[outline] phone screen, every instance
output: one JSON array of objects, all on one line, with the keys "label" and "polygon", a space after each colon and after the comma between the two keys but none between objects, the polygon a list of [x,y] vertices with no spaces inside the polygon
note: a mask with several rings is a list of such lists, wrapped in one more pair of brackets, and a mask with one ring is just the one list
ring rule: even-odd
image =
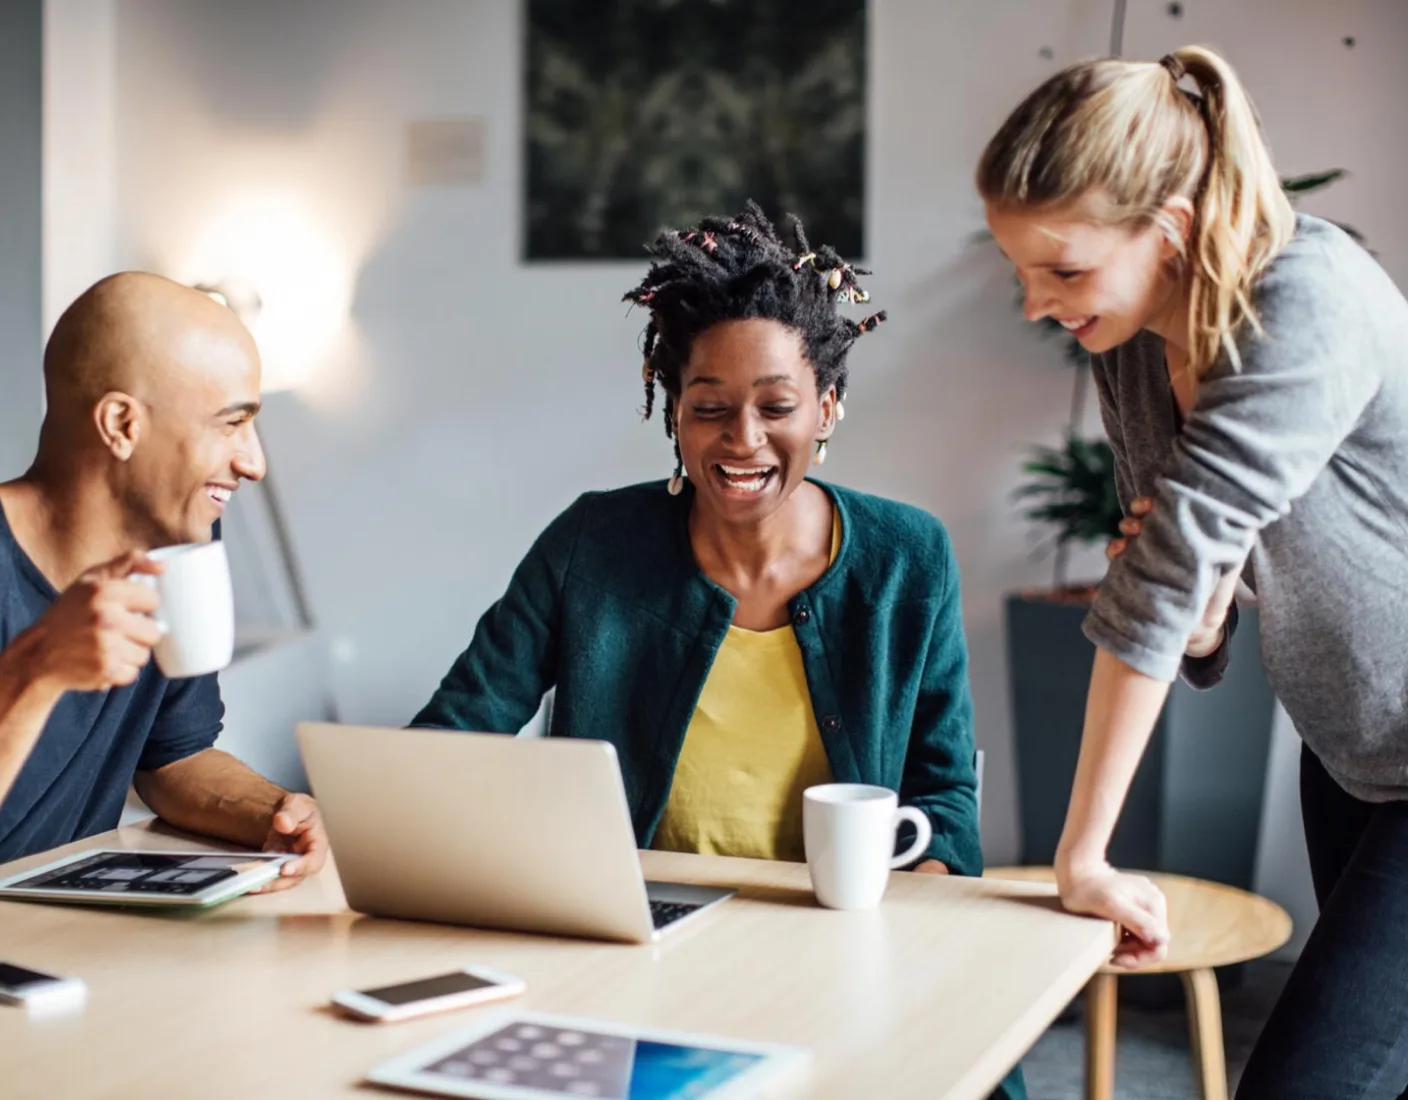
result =
[{"label": "phone screen", "polygon": [[0,988],[6,988],[18,992],[30,986],[57,981],[57,978],[51,975],[26,969],[13,964],[0,962]]},{"label": "phone screen", "polygon": [[363,996],[392,1005],[402,1005],[495,986],[497,983],[461,971],[457,971],[407,983],[359,991]]}]

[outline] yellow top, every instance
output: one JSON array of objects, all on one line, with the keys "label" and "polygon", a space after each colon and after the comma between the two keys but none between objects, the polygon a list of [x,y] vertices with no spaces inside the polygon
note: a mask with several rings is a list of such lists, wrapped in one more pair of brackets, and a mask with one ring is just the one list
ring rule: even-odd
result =
[{"label": "yellow top", "polygon": [[[669,800],[652,845],[657,849],[718,855],[796,861],[803,861],[802,792],[809,786],[831,782],[833,775],[819,734],[797,638],[790,625],[761,633],[731,626],[706,679],[676,766]],[[836,558],[841,535],[839,513],[833,515],[831,561]]]}]

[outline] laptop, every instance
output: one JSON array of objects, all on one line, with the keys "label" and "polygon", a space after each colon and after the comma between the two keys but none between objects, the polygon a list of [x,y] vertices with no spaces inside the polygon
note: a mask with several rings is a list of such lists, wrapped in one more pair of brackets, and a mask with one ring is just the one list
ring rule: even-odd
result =
[{"label": "laptop", "polygon": [[608,742],[568,738],[531,738],[425,729],[394,729],[301,722],[297,736],[310,785],[319,804],[349,907],[372,915],[633,943],[649,943],[695,919],[735,892],[724,888],[644,881],[616,751]]}]

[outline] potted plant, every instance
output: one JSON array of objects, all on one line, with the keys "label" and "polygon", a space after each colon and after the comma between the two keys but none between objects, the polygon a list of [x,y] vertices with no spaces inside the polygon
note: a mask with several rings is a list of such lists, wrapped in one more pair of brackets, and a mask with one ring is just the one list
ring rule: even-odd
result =
[{"label": "potted plant", "polygon": [[1013,495],[1030,502],[1023,517],[1053,530],[1047,545],[1054,548],[1055,563],[1052,588],[1032,595],[1061,602],[1088,605],[1099,585],[1093,582],[1070,584],[1067,578],[1067,554],[1072,543],[1086,545],[1105,544],[1117,536],[1123,514],[1115,484],[1113,451],[1105,440],[1085,438],[1069,430],[1062,448],[1036,446],[1032,456],[1023,466],[1023,472],[1031,477]]}]

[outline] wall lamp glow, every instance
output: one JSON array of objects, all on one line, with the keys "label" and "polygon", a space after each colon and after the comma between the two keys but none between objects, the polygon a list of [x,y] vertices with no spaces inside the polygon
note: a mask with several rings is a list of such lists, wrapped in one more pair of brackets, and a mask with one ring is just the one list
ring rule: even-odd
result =
[{"label": "wall lamp glow", "polygon": [[245,321],[260,348],[266,390],[315,389],[337,377],[331,358],[349,319],[353,287],[353,268],[344,243],[330,229],[316,206],[293,191],[240,192],[214,208],[204,232],[195,240],[183,269],[190,277],[186,281],[221,299]]}]

